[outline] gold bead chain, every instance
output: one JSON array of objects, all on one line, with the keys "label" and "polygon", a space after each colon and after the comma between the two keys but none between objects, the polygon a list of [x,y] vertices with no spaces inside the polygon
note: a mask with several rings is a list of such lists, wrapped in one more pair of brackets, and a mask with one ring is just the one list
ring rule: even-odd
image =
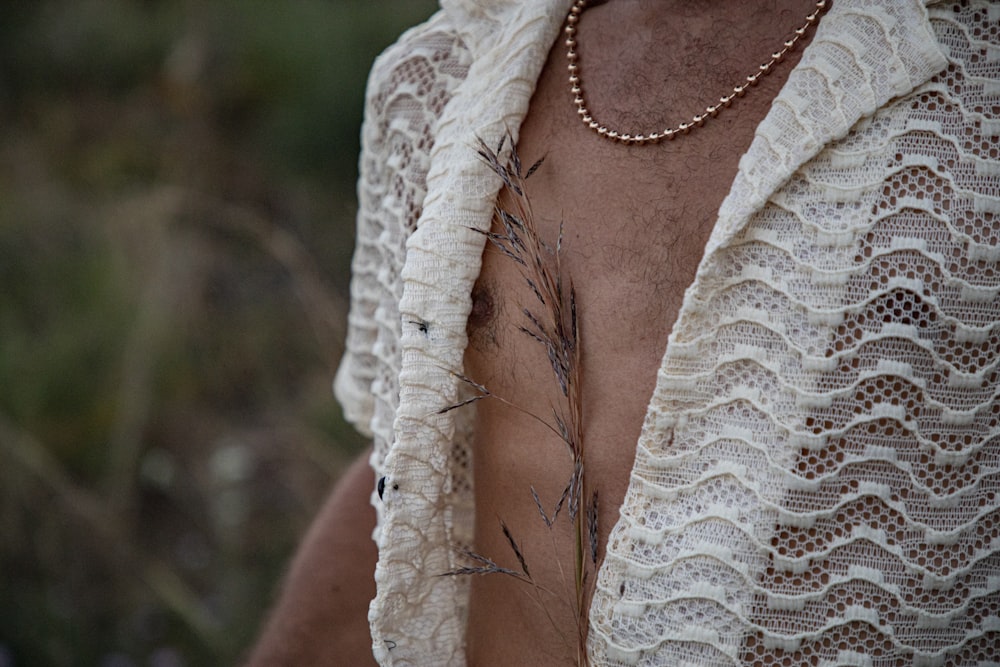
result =
[{"label": "gold bead chain", "polygon": [[720,97],[717,103],[706,107],[703,112],[693,116],[690,121],[681,123],[674,127],[645,134],[626,133],[611,129],[595,119],[586,105],[581,78],[576,36],[579,20],[588,0],[576,0],[571,8],[567,17],[565,29],[570,89],[581,121],[600,136],[613,141],[629,145],[640,145],[673,139],[703,125],[706,120],[716,116],[721,110],[730,106],[734,100],[744,95],[748,88],[756,84],[760,78],[770,73],[775,65],[781,62],[787,54],[817,21],[827,5],[827,0],[817,0],[815,10],[806,16],[805,24],[794,30],[793,36],[783,43],[783,48],[773,54],[769,61],[759,66],[756,72],[747,76],[743,82],[733,88],[731,93]]}]

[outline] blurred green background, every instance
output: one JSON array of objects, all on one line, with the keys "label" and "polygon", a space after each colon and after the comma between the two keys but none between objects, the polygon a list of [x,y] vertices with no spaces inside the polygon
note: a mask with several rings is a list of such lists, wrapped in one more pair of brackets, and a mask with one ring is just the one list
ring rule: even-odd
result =
[{"label": "blurred green background", "polygon": [[433,12],[432,0],[7,0],[0,9],[0,660],[0,667],[84,665],[169,667],[238,664],[273,601],[288,557],[334,479],[364,444],[343,421],[329,388],[342,347],[355,204],[354,187],[364,82],[373,57],[403,30]]}]

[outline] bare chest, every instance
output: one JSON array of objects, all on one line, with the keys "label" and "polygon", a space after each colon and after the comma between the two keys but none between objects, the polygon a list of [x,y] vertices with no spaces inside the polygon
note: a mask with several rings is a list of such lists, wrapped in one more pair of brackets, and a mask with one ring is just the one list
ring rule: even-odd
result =
[{"label": "bare chest", "polygon": [[[671,329],[735,171],[739,148],[720,142],[705,142],[716,155],[677,152],[661,160],[644,157],[584,134],[585,147],[544,130],[529,116],[519,146],[528,165],[543,154],[546,159],[525,186],[531,215],[541,241],[550,249],[541,257],[568,292],[572,284],[580,353],[574,380],[580,388],[577,405],[561,393],[561,379],[544,344],[538,339],[536,321],[547,320],[549,299],[540,300],[519,263],[488,243],[474,293],[465,372],[499,399],[478,401],[473,459],[476,496],[476,550],[508,567],[518,567],[496,518],[510,527],[542,591],[571,591],[572,538],[566,514],[550,529],[539,515],[539,505],[550,517],[573,476],[573,458],[558,437],[558,420],[570,415],[583,437],[586,497],[599,494],[596,536],[601,554],[626,490],[635,447]],[[469,664],[489,663],[489,657],[511,651],[504,637],[533,636],[524,655],[510,660],[511,665],[538,658],[538,646],[552,646],[556,655],[572,655],[572,631],[551,632],[552,628],[572,628],[582,622],[563,600],[538,592],[539,603],[550,610],[539,619],[533,599],[514,595],[503,578],[489,576],[473,580],[470,602]]]},{"label": "bare chest", "polygon": [[[637,441],[669,335],[739,164],[784,77],[769,79],[733,109],[676,141],[651,146],[629,147],[604,141],[580,125],[567,88],[564,62],[558,43],[547,63],[519,136],[518,149],[523,165],[545,160],[525,184],[530,213],[541,240],[554,250],[545,257],[554,267],[558,245],[558,277],[574,289],[579,330],[579,410],[574,411],[586,448],[586,494],[599,493],[597,517],[598,561],[626,490]],[[539,516],[539,506],[552,510],[569,481],[573,465],[552,424],[566,405],[548,353],[531,333],[531,319],[545,310],[518,264],[488,243],[473,297],[465,373],[501,399],[478,402],[473,460],[476,498],[476,550],[506,567],[519,567],[496,518],[508,525],[542,590],[566,591],[567,566],[574,559],[566,527],[548,528]],[[513,594],[505,578],[486,576],[472,581],[468,640],[471,665],[498,654],[514,658],[508,636],[525,636],[525,657],[537,657],[538,645],[553,645],[557,654],[566,655],[566,633],[552,628],[574,626],[574,615],[564,602]],[[704,82],[705,70],[693,68],[671,78],[676,89],[694,92],[674,95],[660,85],[650,97],[637,70],[631,80],[612,71],[593,72],[594,88],[609,94],[594,97],[593,109],[601,108],[609,123],[620,107],[641,130],[659,129],[661,122],[682,121],[726,90],[726,74]],[[646,104],[655,109],[651,114],[634,112]],[[549,611],[539,616],[539,603]]]}]

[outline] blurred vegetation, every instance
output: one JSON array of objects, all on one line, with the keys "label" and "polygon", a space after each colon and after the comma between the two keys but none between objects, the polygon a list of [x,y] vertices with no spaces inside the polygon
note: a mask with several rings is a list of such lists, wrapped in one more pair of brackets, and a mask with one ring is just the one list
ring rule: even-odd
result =
[{"label": "blurred vegetation", "polygon": [[431,0],[9,0],[0,16],[0,667],[93,665],[166,667],[237,664],[273,600],[287,559],[333,480],[364,444],[343,421],[328,388],[341,351],[353,227],[355,170],[364,81],[373,57],[403,29],[430,15]]}]

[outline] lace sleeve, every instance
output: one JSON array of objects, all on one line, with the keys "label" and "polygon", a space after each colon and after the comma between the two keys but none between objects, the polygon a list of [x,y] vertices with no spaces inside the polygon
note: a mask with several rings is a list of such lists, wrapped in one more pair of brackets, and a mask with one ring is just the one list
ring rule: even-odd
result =
[{"label": "lace sleeve", "polygon": [[373,462],[377,467],[384,458],[398,397],[400,317],[398,305],[402,290],[400,272],[404,261],[406,240],[416,227],[426,192],[426,176],[436,123],[455,86],[464,78],[467,68],[465,52],[441,13],[406,33],[376,60],[368,82],[359,169],[356,247],[352,264],[351,301],[345,352],[333,387],[347,419],[362,433],[374,437],[376,450]]}]

